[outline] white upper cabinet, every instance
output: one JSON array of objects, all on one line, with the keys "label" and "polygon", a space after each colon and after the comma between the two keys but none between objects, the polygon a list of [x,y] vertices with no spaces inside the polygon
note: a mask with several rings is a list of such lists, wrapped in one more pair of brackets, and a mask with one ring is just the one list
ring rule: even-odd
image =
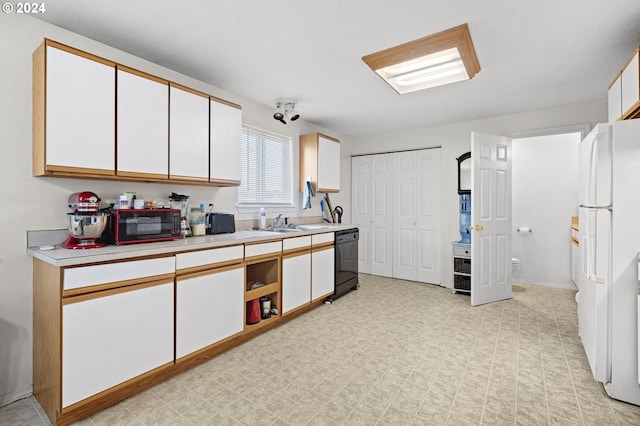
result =
[{"label": "white upper cabinet", "polygon": [[318,143],[318,188],[333,191],[338,192],[340,188],[340,144],[335,140],[319,136]]},{"label": "white upper cabinet", "polygon": [[621,79],[621,96],[622,114],[625,116],[635,110],[637,110],[640,103],[640,92],[639,57],[637,49],[630,61],[624,69],[623,68]]},{"label": "white upper cabinet", "polygon": [[[115,171],[115,64],[70,48],[53,43],[46,43],[46,64],[40,72],[36,69],[43,61],[35,56],[42,53],[37,50],[34,54],[34,127],[47,123],[44,135],[39,134],[34,130],[34,148],[44,145],[44,167],[40,166],[37,171],[34,161],[34,174],[43,174],[57,171],[107,175],[113,175]],[[42,99],[38,98],[42,80],[43,78],[46,94]],[[34,149],[34,155],[38,154]]]},{"label": "white upper cabinet", "polygon": [[209,96],[170,84],[170,95],[169,119],[170,127],[170,145],[169,178],[177,178],[183,180],[203,181],[207,182],[209,178]]},{"label": "white upper cabinet", "polygon": [[621,117],[622,113],[622,106],[621,79],[621,75],[618,75],[615,81],[611,85],[608,91],[608,119],[609,123],[613,123]]},{"label": "white upper cabinet", "polygon": [[608,118],[610,123],[619,120],[632,119],[640,117],[640,60],[639,56],[640,48],[636,48],[631,56],[626,63],[622,70],[610,86],[608,92]]},{"label": "white upper cabinet", "polygon": [[169,98],[169,91],[168,82],[118,65],[117,83],[117,174],[126,176],[151,175],[155,177],[167,179],[169,171],[169,124],[168,120]]},{"label": "white upper cabinet", "polygon": [[340,188],[340,144],[338,140],[316,133],[300,136],[300,182],[299,189],[302,193],[308,177],[310,177],[316,191],[319,192],[339,192]]},{"label": "white upper cabinet", "polygon": [[242,111],[240,106],[217,99],[211,97],[210,107],[210,181],[221,186],[239,186],[241,182],[241,141]]},{"label": "white upper cabinet", "polygon": [[32,107],[33,111],[32,160],[34,176],[46,176],[174,183],[219,186],[239,186],[241,182],[241,147],[242,111],[240,106],[211,96],[207,94],[51,40],[45,39],[33,53]]}]

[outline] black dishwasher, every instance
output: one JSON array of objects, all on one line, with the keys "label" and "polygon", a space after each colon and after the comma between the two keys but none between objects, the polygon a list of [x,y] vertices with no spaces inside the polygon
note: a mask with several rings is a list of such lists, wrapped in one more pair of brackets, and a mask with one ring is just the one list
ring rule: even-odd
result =
[{"label": "black dishwasher", "polygon": [[358,288],[358,249],[359,231],[357,227],[352,229],[342,230],[335,232],[335,291],[332,299],[338,298],[352,290]]}]

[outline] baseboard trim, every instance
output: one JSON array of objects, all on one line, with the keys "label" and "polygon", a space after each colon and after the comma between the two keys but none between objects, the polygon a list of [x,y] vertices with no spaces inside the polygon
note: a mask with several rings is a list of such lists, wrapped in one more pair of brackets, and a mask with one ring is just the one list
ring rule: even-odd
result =
[{"label": "baseboard trim", "polygon": [[512,282],[515,284],[520,283],[530,285],[544,286],[548,287],[564,289],[571,290],[577,290],[575,286],[571,283],[544,282],[533,280],[524,279],[516,277],[512,277]]},{"label": "baseboard trim", "polygon": [[24,398],[31,396],[33,393],[33,386],[31,385],[26,388],[19,390],[7,393],[3,395],[0,395],[0,407],[4,406]]}]

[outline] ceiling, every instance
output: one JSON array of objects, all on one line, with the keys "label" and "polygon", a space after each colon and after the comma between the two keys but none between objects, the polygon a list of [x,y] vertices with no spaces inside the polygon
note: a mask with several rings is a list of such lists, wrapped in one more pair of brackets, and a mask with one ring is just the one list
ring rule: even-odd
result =
[{"label": "ceiling", "polygon": [[[549,0],[527,1],[501,0],[318,0],[199,0],[183,1],[151,0],[59,0],[45,4],[47,9],[40,19],[271,107],[278,96],[298,99],[297,108],[303,119],[348,136],[358,136],[436,125],[606,98],[607,87],[640,41],[640,2],[636,0],[613,0],[589,2],[588,7],[583,0]],[[471,80],[400,96],[367,67],[362,56],[441,31],[468,22],[482,71]]]}]

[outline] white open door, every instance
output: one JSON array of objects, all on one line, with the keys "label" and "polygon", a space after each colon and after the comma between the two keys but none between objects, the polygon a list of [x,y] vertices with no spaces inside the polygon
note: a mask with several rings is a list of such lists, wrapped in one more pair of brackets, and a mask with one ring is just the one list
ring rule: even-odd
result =
[{"label": "white open door", "polygon": [[511,198],[512,180],[511,167],[512,155],[510,138],[482,134],[471,132],[472,176],[471,219],[472,226],[471,305],[475,306],[500,300],[511,298],[512,294],[511,258],[512,254],[511,227]]}]

